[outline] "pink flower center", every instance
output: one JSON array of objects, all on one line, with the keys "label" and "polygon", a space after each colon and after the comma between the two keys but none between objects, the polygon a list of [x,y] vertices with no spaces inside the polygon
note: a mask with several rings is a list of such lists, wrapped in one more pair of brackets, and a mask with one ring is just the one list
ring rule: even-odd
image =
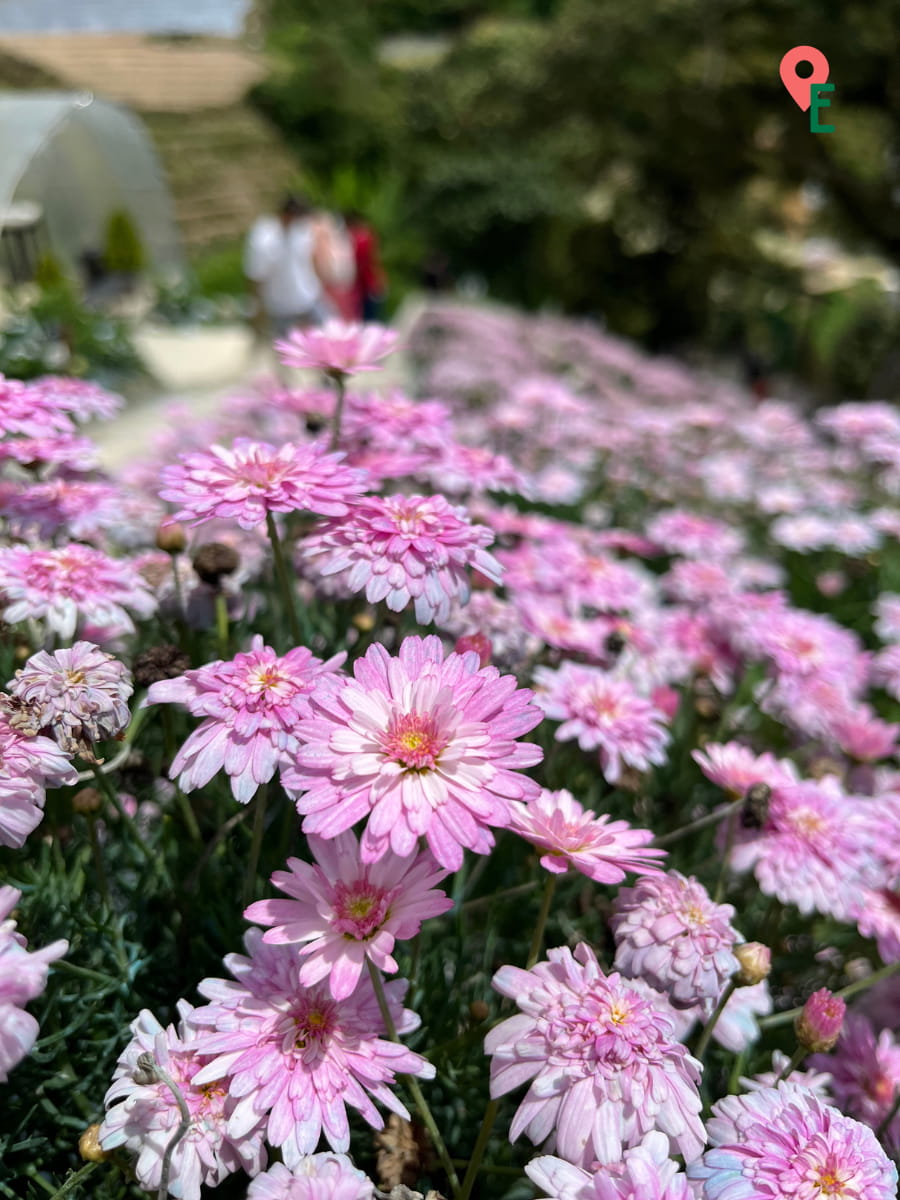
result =
[{"label": "pink flower center", "polygon": [[364,879],[349,885],[338,883],[335,888],[334,912],[335,916],[334,927],[349,940],[367,940],[383,926],[390,915],[390,907],[395,895],[395,890],[388,891],[374,886]]},{"label": "pink flower center", "polygon": [[398,532],[403,535],[412,538],[428,533],[429,529],[425,510],[422,505],[406,500],[402,500],[394,507],[393,516]]},{"label": "pink flower center", "polygon": [[399,763],[409,770],[420,771],[434,770],[437,766],[439,756],[447,744],[447,739],[441,736],[435,718],[426,714],[411,713],[392,718],[384,742],[384,752],[391,759]]}]

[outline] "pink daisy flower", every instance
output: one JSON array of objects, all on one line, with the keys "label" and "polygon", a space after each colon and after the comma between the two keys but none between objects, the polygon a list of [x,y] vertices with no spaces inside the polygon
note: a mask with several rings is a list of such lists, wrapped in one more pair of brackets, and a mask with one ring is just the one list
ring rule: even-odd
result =
[{"label": "pink daisy flower", "polygon": [[384,600],[390,610],[398,612],[414,602],[417,621],[423,625],[433,620],[447,621],[452,601],[466,602],[469,594],[468,570],[472,568],[499,584],[503,568],[485,548],[494,541],[494,533],[485,526],[472,524],[465,508],[452,506],[443,496],[396,496],[370,497],[358,502],[344,519],[326,522],[304,542],[302,554],[324,578],[335,576],[352,593],[363,591],[371,604]]},{"label": "pink daisy flower", "polygon": [[350,1158],[344,1155],[325,1152],[302,1157],[292,1172],[282,1163],[273,1164],[268,1170],[251,1181],[247,1193],[247,1200],[373,1200],[374,1186],[365,1174],[354,1167]]},{"label": "pink daisy flower", "polygon": [[846,756],[858,762],[868,763],[895,757],[900,725],[882,721],[867,704],[851,705],[845,712],[829,724],[829,737]]},{"label": "pink daisy flower", "polygon": [[614,902],[615,911],[610,921],[616,940],[615,968],[628,977],[643,979],[657,990],[668,994],[675,1007],[687,1008],[704,1000],[716,1000],[739,966],[732,947],[742,938],[730,923],[736,910],[730,904],[715,904],[701,883],[674,870],[663,875],[640,879],[634,887],[620,889]]},{"label": "pink daisy flower", "polygon": [[130,612],[145,617],[154,612],[155,602],[145,582],[130,562],[111,558],[99,550],[75,542],[57,549],[28,549],[20,546],[0,548],[0,577],[4,620],[11,624],[31,618],[44,621],[65,642],[71,639],[80,623],[101,630],[135,632]]},{"label": "pink daisy flower", "polygon": [[328,841],[311,835],[308,840],[317,865],[290,858],[287,871],[274,872],[271,882],[294,899],[273,899],[254,902],[243,912],[247,920],[275,927],[266,931],[263,941],[274,944],[306,943],[298,951],[304,960],[299,973],[300,984],[308,988],[327,978],[334,999],[344,1000],[355,990],[367,959],[384,972],[394,974],[399,968],[392,954],[395,941],[410,939],[418,934],[422,921],[450,910],[454,902],[432,886],[448,875],[427,852],[402,859],[390,851],[377,862],[368,864],[360,862],[358,841],[349,830]]},{"label": "pink daisy flower", "polygon": [[54,402],[50,395],[35,385],[0,376],[0,435],[21,435],[27,438],[40,438],[48,434],[66,434],[73,430],[72,420],[62,406]]},{"label": "pink daisy flower", "polygon": [[721,521],[691,512],[672,509],[657,515],[646,525],[646,533],[649,538],[669,554],[678,554],[688,558],[726,560],[739,553],[743,547],[743,537],[740,532]]},{"label": "pink daisy flower", "polygon": [[900,878],[892,884],[860,893],[854,906],[855,918],[859,931],[863,936],[876,939],[879,955],[886,964],[900,961]]},{"label": "pink daisy flower", "polygon": [[646,1135],[640,1145],[625,1150],[619,1163],[602,1165],[592,1173],[552,1156],[539,1156],[526,1165],[525,1172],[549,1200],[693,1200],[694,1194],[687,1178],[669,1156],[669,1142],[664,1134],[653,1132]]},{"label": "pink daisy flower", "polygon": [[621,883],[627,871],[641,874],[659,872],[659,866],[654,860],[665,857],[666,851],[650,847],[654,836],[652,831],[632,828],[626,821],[610,821],[608,814],[597,814],[582,807],[567,790],[553,791],[543,789],[529,804],[513,803],[510,828],[542,851],[541,866],[553,873],[563,873],[571,867],[597,882],[607,884]]},{"label": "pink daisy flower", "polygon": [[195,1074],[210,1060],[197,1051],[202,1031],[196,1024],[192,1007],[182,999],[178,1004],[179,1024],[164,1029],[150,1012],[144,1009],[131,1025],[133,1037],[118,1060],[112,1084],[105,1096],[106,1113],[98,1135],[104,1151],[123,1147],[136,1157],[135,1174],[142,1189],[155,1192],[159,1188],[165,1151],[181,1121],[180,1109],[169,1087],[161,1080],[142,1075],[138,1061],[141,1054],[149,1054],[155,1063],[169,1074],[182,1093],[192,1121],[172,1153],[169,1193],[183,1200],[200,1200],[202,1185],[215,1187],[229,1175],[242,1168],[255,1175],[266,1165],[261,1117],[234,1139],[226,1129],[237,1102],[222,1086],[194,1084]]},{"label": "pink daisy flower", "polygon": [[[840,1038],[833,1052],[812,1056],[807,1064],[814,1069],[827,1070],[831,1076],[830,1090],[834,1103],[849,1116],[875,1129],[885,1120],[900,1089],[900,1043],[890,1030],[884,1029],[878,1033],[866,1017],[853,1013],[846,1018]],[[883,1136],[884,1143],[892,1153],[900,1152],[900,1113],[895,1113]]]},{"label": "pink daisy flower", "polygon": [[7,718],[12,726],[33,734],[46,728],[66,753],[94,761],[94,747],[97,743],[114,737],[125,729],[131,719],[128,701],[133,691],[130,672],[119,660],[89,642],[79,641],[69,648],[63,648],[51,654],[43,651],[31,656],[8,685],[13,699],[25,708],[11,707]]},{"label": "pink daisy flower", "polygon": [[[350,1138],[346,1107],[356,1108],[373,1129],[384,1127],[372,1098],[408,1121],[410,1115],[391,1090],[398,1072],[433,1079],[435,1068],[403,1045],[386,1039],[386,1031],[371,982],[366,976],[348,999],[337,1002],[322,985],[308,990],[298,980],[302,960],[293,947],[264,945],[261,930],[251,929],[245,939],[251,958],[230,954],[224,961],[238,982],[207,978],[199,984],[199,992],[213,1002],[197,1012],[198,1019],[213,1026],[216,1031],[204,1034],[197,1047],[213,1059],[192,1077],[194,1086],[221,1085],[237,1100],[225,1127],[229,1137],[238,1140],[263,1121],[268,1142],[279,1148],[288,1167],[295,1168],[304,1156],[314,1153],[322,1133],[334,1151],[347,1151]],[[408,982],[399,979],[385,984],[388,1005],[398,1033],[409,1033],[421,1023],[415,1013],[401,1006]]]},{"label": "pink daisy flower", "polygon": [[744,796],[751,786],[762,783],[772,788],[790,785],[799,781],[799,775],[793,763],[788,760],[779,760],[767,752],[757,755],[748,748],[735,742],[723,743],[708,743],[702,751],[694,750],[691,755],[705,776],[736,799]]},{"label": "pink daisy flower", "polygon": [[39,436],[29,437],[16,437],[0,442],[0,461],[14,461],[27,467],[50,466],[81,472],[98,468],[99,462],[96,444],[88,438],[68,433],[54,434],[45,432]]},{"label": "pink daisy flower", "polygon": [[510,1127],[511,1142],[524,1131],[535,1145],[544,1145],[575,1165],[619,1163],[623,1150],[639,1144],[647,1133],[658,1130],[667,1136],[670,1150],[690,1161],[701,1153],[706,1140],[700,1116],[701,1102],[697,1088],[701,1067],[674,1038],[672,1021],[650,999],[651,989],[602,972],[593,951],[582,942],[573,954],[568,948],[550,949],[548,959],[527,971],[506,965],[494,976],[493,987],[516,1003],[521,1012],[490,1031],[484,1045],[491,1058],[491,1096],[496,1098],[531,1080],[531,1085]]},{"label": "pink daisy flower", "polygon": [[826,1196],[850,1200],[896,1200],[897,1173],[870,1129],[823,1102],[807,1089],[781,1083],[777,1088],[758,1090],[745,1095],[729,1096],[715,1104],[708,1128],[714,1148],[707,1151],[700,1162],[688,1164],[688,1178],[702,1185],[700,1196],[705,1200],[783,1200],[787,1196],[813,1200]]},{"label": "pink daisy flower", "polygon": [[32,398],[38,397],[49,408],[66,413],[79,422],[94,419],[110,420],[124,407],[124,400],[120,395],[110,392],[92,381],[62,376],[47,375],[33,380],[29,386]]},{"label": "pink daisy flower", "polygon": [[[813,1067],[801,1071],[794,1068],[789,1074],[790,1085],[808,1089],[827,1103],[829,1099],[829,1088],[832,1077],[829,1071],[821,1071]],[[790,1061],[789,1056],[776,1049],[772,1055],[772,1070],[756,1074],[752,1077],[741,1077],[739,1081],[746,1090],[751,1091],[775,1087],[789,1065]],[[830,1067],[833,1058],[829,1055],[825,1063]],[[810,1066],[813,1060],[809,1059],[806,1065]]]},{"label": "pink daisy flower", "polygon": [[68,949],[68,941],[59,940],[40,950],[28,952],[26,939],[16,931],[16,922],[9,916],[21,898],[21,892],[9,886],[0,886],[0,1083],[6,1083],[10,1070],[29,1053],[37,1038],[39,1027],[36,1019],[24,1010],[24,1006],[44,991],[50,964],[64,955]]},{"label": "pink daisy flower", "polygon": [[347,654],[343,652],[324,662],[304,647],[297,647],[281,658],[256,635],[249,651],[238,653],[233,660],[213,662],[173,679],[159,681],[149,687],[146,704],[181,703],[194,715],[205,718],[178,751],[168,773],[186,793],[206,785],[220,769],[229,776],[232,792],[237,802],[247,804],[261,784],[265,783],[299,750],[298,725],[310,713],[308,697],[321,677],[337,671]]},{"label": "pink daisy flower", "polygon": [[379,644],[354,663],[354,678],[317,688],[311,699],[313,716],[299,724],[298,733],[304,744],[291,765],[282,771],[282,782],[289,793],[300,793],[296,807],[305,818],[304,832],[330,839],[368,816],[361,844],[362,861],[376,862],[390,850],[402,858],[410,855],[423,835],[439,864],[450,871],[460,868],[464,848],[487,854],[494,844],[488,827],[509,824],[509,800],[527,799],[538,793],[538,784],[519,773],[542,759],[538,746],[514,741],[540,723],[540,711],[531,703],[532,693],[493,667],[480,667],[476,653],[445,655],[439,637],[405,638],[395,659]]},{"label": "pink daisy flower", "polygon": [[250,530],[264,524],[268,513],[303,511],[336,518],[347,513],[351,502],[366,490],[366,476],[362,471],[343,465],[343,453],[326,453],[320,444],[283,443],[279,447],[239,437],[230,448],[214,444],[210,450],[179,455],[180,463],[162,468],[160,498],[180,506],[174,517],[196,525],[214,519],[234,521],[243,529]]},{"label": "pink daisy flower", "polygon": [[119,488],[101,481],[58,478],[21,487],[4,496],[0,509],[10,521],[13,534],[23,540],[48,539],[64,529],[73,539],[88,540],[95,539],[99,531],[116,525],[121,519],[123,497]]},{"label": "pink daisy flower", "polygon": [[0,711],[0,845],[20,848],[42,819],[46,788],[74,784],[78,773],[55,741],[42,736],[29,736],[10,724],[8,708],[10,703],[7,699],[0,707],[6,711]]},{"label": "pink daisy flower", "polygon": [[626,680],[617,678],[602,670],[565,661],[557,671],[542,666],[535,670],[536,700],[549,719],[562,722],[555,735],[558,741],[576,740],[583,751],[599,749],[601,765],[605,776],[611,784],[617,782],[625,765],[641,771],[664,762],[669,736],[663,725],[663,715]]},{"label": "pink daisy flower", "polygon": [[292,330],[286,339],[276,341],[275,348],[282,362],[287,366],[302,369],[319,369],[331,375],[346,376],[379,369],[380,362],[396,348],[398,333],[376,323],[358,324],[331,319],[318,328]]}]

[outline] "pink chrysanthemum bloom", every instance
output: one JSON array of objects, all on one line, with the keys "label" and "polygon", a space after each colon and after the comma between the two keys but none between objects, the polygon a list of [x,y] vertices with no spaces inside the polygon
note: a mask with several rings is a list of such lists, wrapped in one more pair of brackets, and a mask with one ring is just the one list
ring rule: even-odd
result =
[{"label": "pink chrysanthemum bloom", "polygon": [[[772,1055],[772,1070],[756,1074],[752,1077],[740,1077],[739,1081],[746,1090],[751,1091],[776,1087],[791,1062],[789,1056],[776,1049]],[[832,1079],[831,1071],[821,1071],[814,1068],[789,1071],[790,1085],[804,1088],[811,1091],[825,1101],[829,1103],[829,1090]],[[833,1060],[830,1055],[824,1062],[830,1068]],[[849,1115],[858,1116],[850,1111]]]},{"label": "pink chrysanthemum bloom", "polygon": [[282,362],[287,366],[302,369],[319,369],[331,375],[346,376],[379,369],[381,361],[395,349],[398,339],[396,332],[376,323],[358,324],[331,319],[318,328],[292,330],[286,339],[275,342],[275,348]]},{"label": "pink chrysanthemum bloom", "polygon": [[9,723],[9,709],[15,705],[11,698],[4,698],[0,704],[0,845],[20,848],[42,819],[46,788],[74,784],[78,773],[55,741],[43,736],[30,736]]},{"label": "pink chrysanthemum bloom", "polygon": [[303,543],[303,555],[323,577],[337,576],[350,592],[364,591],[370,604],[384,600],[390,610],[398,612],[414,601],[416,620],[423,625],[433,620],[447,621],[452,601],[465,602],[469,594],[468,570],[472,568],[499,584],[503,568],[485,548],[494,541],[494,533],[485,526],[472,524],[465,508],[452,506],[443,496],[397,496],[369,497],[356,504],[344,519],[326,522]]},{"label": "pink chrysanthemum bloom", "polygon": [[734,741],[722,744],[708,743],[703,750],[692,751],[692,757],[707,778],[737,799],[745,795],[749,788],[760,782],[774,788],[799,782],[799,775],[793,763],[788,760],[780,760],[767,752],[757,756],[748,748]]},{"label": "pink chrysanthemum bloom", "polygon": [[776,1088],[758,1090],[745,1095],[729,1096],[713,1105],[714,1116],[707,1125],[714,1148],[707,1151],[700,1162],[688,1165],[688,1178],[702,1185],[701,1200],[819,1200],[827,1196],[844,1200],[896,1200],[897,1173],[870,1129],[830,1106],[806,1089],[783,1083]]},{"label": "pink chrysanthemum bloom", "polygon": [[726,560],[739,553],[743,546],[743,534],[721,521],[691,512],[672,509],[661,513],[648,522],[646,529],[647,536],[668,553],[681,555],[687,558]]},{"label": "pink chrysanthemum bloom", "polygon": [[495,843],[488,827],[509,824],[509,800],[528,799],[537,794],[539,785],[519,772],[542,760],[538,746],[514,741],[541,722],[529,690],[518,688],[514,676],[502,676],[495,667],[480,667],[476,653],[445,655],[440,638],[405,638],[395,659],[379,644],[354,663],[354,678],[317,688],[310,700],[314,715],[300,724],[298,734],[304,743],[293,764],[282,770],[282,782],[289,793],[301,793],[296,806],[305,819],[304,832],[330,839],[368,816],[361,844],[362,861],[375,862],[390,850],[402,858],[412,853],[423,835],[438,862],[451,872],[460,868],[464,848],[487,854]]},{"label": "pink chrysanthemum bloom", "polygon": [[[315,1150],[323,1132],[331,1148],[342,1153],[350,1146],[346,1106],[354,1107],[374,1129],[384,1127],[372,1098],[408,1121],[410,1115],[390,1089],[398,1072],[433,1079],[435,1068],[403,1045],[389,1040],[371,981],[366,975],[348,999],[336,1002],[323,985],[309,990],[298,982],[302,960],[293,947],[264,945],[260,929],[250,929],[245,939],[251,958],[229,954],[224,961],[238,982],[207,978],[199,984],[199,992],[213,1002],[197,1012],[200,1019],[216,1028],[200,1042],[203,1052],[216,1057],[193,1077],[194,1086],[222,1083],[237,1101],[227,1123],[228,1136],[238,1139],[264,1119],[267,1141],[280,1149],[284,1160],[290,1169]],[[398,980],[385,983],[386,998],[398,1033],[409,1033],[421,1023],[415,1013],[401,1007],[408,981]]]},{"label": "pink chrysanthemum bloom", "polygon": [[344,1001],[355,990],[367,959],[384,972],[394,974],[399,968],[392,954],[395,941],[410,939],[418,933],[423,920],[450,910],[454,902],[433,886],[447,875],[427,852],[401,859],[390,851],[376,863],[361,863],[357,839],[349,830],[328,841],[310,835],[309,844],[317,865],[290,858],[287,871],[274,872],[271,882],[294,899],[272,899],[254,902],[243,913],[247,920],[275,927],[265,932],[264,942],[275,944],[305,943],[298,952],[305,958],[299,973],[300,983],[307,988],[327,979],[333,997]]},{"label": "pink chrysanthemum bloom", "polygon": [[0,442],[0,461],[13,461],[30,468],[52,466],[81,472],[96,469],[99,465],[97,446],[90,439],[69,433],[57,434],[46,433],[35,437],[14,437]]},{"label": "pink chrysanthemum bloom", "polygon": [[897,750],[897,741],[900,734],[900,725],[881,720],[867,704],[849,706],[845,712],[829,723],[828,736],[846,756],[858,762],[868,763],[895,757]]},{"label": "pink chrysanthemum bloom", "polygon": [[9,917],[21,898],[21,892],[9,886],[1,886],[0,891],[0,1083],[5,1083],[12,1068],[31,1051],[39,1031],[38,1023],[32,1015],[24,1011],[24,1006],[44,991],[50,964],[64,955],[68,949],[68,941],[59,940],[40,950],[28,952],[26,939],[16,931],[16,922]]},{"label": "pink chrysanthemum bloom", "polygon": [[493,986],[522,1010],[489,1032],[484,1045],[491,1057],[491,1096],[497,1098],[531,1079],[531,1085],[510,1127],[511,1142],[524,1131],[535,1145],[544,1145],[575,1165],[618,1162],[624,1149],[639,1144],[646,1134],[657,1129],[668,1136],[671,1151],[690,1161],[701,1153],[706,1140],[700,1116],[701,1102],[697,1088],[702,1068],[674,1038],[672,1021],[655,1005],[646,986],[631,983],[617,974],[605,976],[592,950],[582,942],[573,954],[568,948],[550,949],[548,959],[527,971],[505,965],[494,977]]},{"label": "pink chrysanthemum bloom", "polygon": [[230,1137],[226,1125],[238,1102],[217,1084],[199,1085],[193,1082],[195,1074],[210,1060],[197,1051],[202,1031],[193,1020],[194,1009],[183,999],[177,1005],[180,1019],[177,1029],[171,1025],[164,1029],[150,1012],[144,1009],[131,1025],[133,1037],[118,1060],[112,1084],[105,1096],[106,1113],[98,1135],[104,1151],[122,1147],[137,1156],[135,1171],[140,1187],[153,1192],[159,1187],[164,1153],[181,1121],[180,1109],[168,1085],[151,1074],[142,1073],[139,1057],[146,1054],[173,1079],[182,1094],[191,1118],[190,1126],[173,1150],[168,1193],[183,1200],[200,1200],[202,1185],[216,1186],[229,1175],[242,1168],[252,1175],[262,1170],[266,1161],[261,1117],[236,1137]]},{"label": "pink chrysanthemum bloom", "polygon": [[72,543],[58,549],[27,549],[19,546],[0,548],[0,582],[4,620],[11,624],[31,618],[42,620],[63,640],[71,640],[79,623],[101,630],[107,629],[132,633],[134,627],[129,611],[145,617],[153,613],[155,602],[145,582],[130,562],[111,558],[99,550],[79,543]]},{"label": "pink chrysanthemum bloom", "polygon": [[277,1163],[251,1181],[247,1193],[247,1200],[373,1200],[374,1186],[365,1174],[354,1167],[350,1158],[344,1155],[325,1152],[302,1157],[292,1172],[282,1163]]},{"label": "pink chrysanthemum bloom", "polygon": [[60,376],[47,375],[34,380],[29,384],[32,398],[38,395],[43,402],[53,409],[69,414],[75,421],[85,421],[96,418],[110,420],[122,409],[124,402],[122,397],[89,380]]},{"label": "pink chrysanthemum bloom", "polygon": [[592,1173],[552,1156],[539,1156],[526,1165],[525,1172],[548,1200],[692,1200],[694,1194],[687,1178],[669,1156],[669,1142],[664,1134],[653,1132],[646,1135],[640,1145],[625,1150],[619,1163],[603,1165]]},{"label": "pink chrysanthemum bloom", "polygon": [[739,965],[732,948],[741,937],[731,924],[735,911],[732,905],[714,903],[701,883],[673,870],[664,875],[640,879],[634,887],[620,889],[614,902],[615,911],[610,921],[617,943],[615,967],[629,978],[642,978],[653,987],[669,996],[675,1006],[686,1008],[705,1000],[716,1000]]},{"label": "pink chrysanthemum bloom", "polygon": [[562,722],[555,736],[558,741],[576,740],[583,751],[599,749],[602,769],[609,783],[617,782],[625,765],[641,771],[664,762],[669,736],[662,723],[662,714],[647,700],[640,696],[627,680],[617,678],[602,670],[565,661],[558,670],[542,667],[535,670],[536,700],[550,719]]},{"label": "pink chrysanthemum bloom", "polygon": [[267,781],[299,750],[298,724],[310,712],[308,698],[319,679],[337,670],[346,656],[344,651],[324,662],[301,646],[280,657],[256,634],[249,651],[238,653],[232,661],[217,661],[186,672],[183,676],[155,683],[149,688],[146,703],[182,703],[193,715],[206,718],[181,747],[171,765],[169,774],[186,793],[206,785],[220,769],[229,776],[232,792],[238,803],[249,803],[259,786]]},{"label": "pink chrysanthemum bloom", "polygon": [[[847,1017],[840,1039],[832,1053],[814,1056],[807,1062],[811,1068],[829,1071],[831,1077],[830,1090],[836,1105],[848,1115],[875,1129],[885,1121],[900,1090],[900,1043],[889,1029],[878,1032],[866,1017],[851,1012]],[[884,1143],[893,1154],[900,1150],[900,1113],[895,1112],[883,1135]]]},{"label": "pink chrysanthemum bloom", "polygon": [[876,939],[879,954],[885,964],[900,962],[900,877],[891,885],[862,892],[855,907],[855,918],[860,934]]},{"label": "pink chrysanthemum bloom", "polygon": [[101,529],[112,527],[120,521],[124,495],[119,488],[109,483],[91,480],[58,478],[24,485],[4,495],[0,511],[10,520],[13,536],[25,541],[51,538],[64,529],[70,538],[88,540],[95,538]]},{"label": "pink chrysanthemum bloom", "polygon": [[567,790],[551,791],[542,789],[538,796],[526,804],[513,803],[510,828],[542,851],[541,864],[548,871],[559,874],[572,867],[598,883],[617,884],[624,880],[626,872],[657,873],[660,869],[655,860],[665,857],[666,851],[650,847],[654,836],[652,831],[632,828],[626,821],[610,821],[607,814],[597,814],[582,807]]},{"label": "pink chrysanthemum bloom", "polygon": [[265,523],[267,514],[303,511],[336,518],[347,513],[351,502],[367,489],[365,472],[343,465],[343,453],[327,453],[320,444],[285,443],[277,447],[267,443],[238,438],[230,449],[216,444],[210,450],[179,455],[180,462],[166,467],[161,472],[162,486],[160,498],[179,506],[174,519],[188,521],[195,525],[214,519],[234,521],[244,530],[251,530]]},{"label": "pink chrysanthemum bloom", "polygon": [[79,641],[70,648],[63,648],[52,653],[41,651],[31,657],[8,684],[12,697],[24,708],[10,708],[8,719],[12,726],[33,733],[46,728],[65,752],[94,762],[94,744],[115,736],[125,729],[130,719],[128,701],[133,691],[130,672],[119,660],[89,642]]},{"label": "pink chrysanthemum bloom", "polygon": [[74,426],[67,412],[47,394],[33,383],[26,383],[0,376],[0,435],[19,435],[29,438],[40,438],[49,434],[66,434],[71,432]]}]

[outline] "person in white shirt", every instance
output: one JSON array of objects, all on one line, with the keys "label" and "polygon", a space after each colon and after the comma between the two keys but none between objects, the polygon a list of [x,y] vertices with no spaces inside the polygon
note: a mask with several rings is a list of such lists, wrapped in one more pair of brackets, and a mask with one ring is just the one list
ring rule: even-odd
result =
[{"label": "person in white shirt", "polygon": [[244,256],[244,270],[259,305],[259,316],[268,319],[271,333],[278,337],[286,336],[291,328],[322,323],[332,312],[316,267],[317,249],[316,223],[310,205],[299,196],[289,195],[283,199],[277,215],[259,217],[248,235]]}]

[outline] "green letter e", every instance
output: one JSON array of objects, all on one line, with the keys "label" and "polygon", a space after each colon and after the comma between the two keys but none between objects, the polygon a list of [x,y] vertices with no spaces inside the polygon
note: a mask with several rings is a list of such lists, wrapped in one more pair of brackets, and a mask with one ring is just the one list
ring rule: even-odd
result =
[{"label": "green letter e", "polygon": [[820,107],[831,107],[831,100],[822,97],[821,93],[834,91],[835,84],[825,83],[815,83],[810,85],[810,131],[815,132],[834,132],[834,125],[819,124],[818,114]]}]

